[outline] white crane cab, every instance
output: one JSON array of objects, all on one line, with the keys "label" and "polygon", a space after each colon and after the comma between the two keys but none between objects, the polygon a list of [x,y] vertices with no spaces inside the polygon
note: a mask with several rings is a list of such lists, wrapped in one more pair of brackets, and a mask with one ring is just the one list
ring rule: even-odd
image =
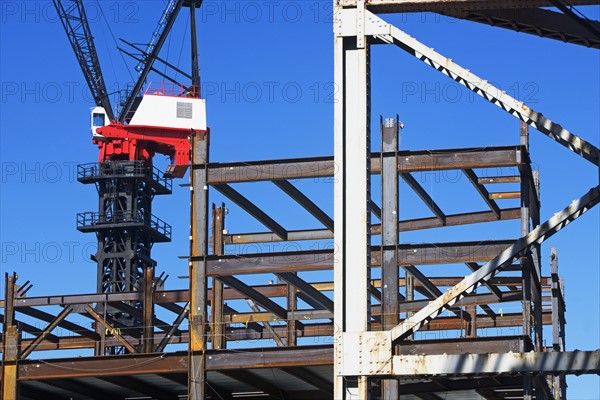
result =
[{"label": "white crane cab", "polygon": [[185,88],[180,85],[152,82],[146,91],[140,103],[132,117],[129,124],[134,126],[161,127],[176,129],[203,131],[207,129],[205,100],[195,97],[193,91],[200,89]]},{"label": "white crane cab", "polygon": [[91,124],[92,140],[101,140],[105,137],[96,132],[96,129],[110,124],[108,117],[104,108],[99,106],[98,106],[91,109]]}]

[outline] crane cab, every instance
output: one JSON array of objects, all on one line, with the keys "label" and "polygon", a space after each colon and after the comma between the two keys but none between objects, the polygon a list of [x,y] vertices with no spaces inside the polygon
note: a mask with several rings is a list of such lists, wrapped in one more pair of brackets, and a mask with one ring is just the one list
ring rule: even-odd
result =
[{"label": "crane cab", "polygon": [[103,107],[98,106],[91,109],[91,124],[92,140],[101,140],[105,137],[96,132],[97,128],[103,127],[110,124],[110,122],[105,110]]}]

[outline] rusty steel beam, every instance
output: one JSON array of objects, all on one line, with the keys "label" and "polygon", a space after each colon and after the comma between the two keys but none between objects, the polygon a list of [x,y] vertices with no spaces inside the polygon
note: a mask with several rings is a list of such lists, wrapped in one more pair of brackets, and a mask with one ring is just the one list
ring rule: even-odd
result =
[{"label": "rusty steel beam", "polygon": [[[159,357],[154,354],[131,354],[108,357],[79,357],[64,359],[52,359],[42,363],[35,361],[24,361],[19,364],[18,381],[33,381],[37,380],[91,377],[106,377],[123,375],[162,374],[170,373],[187,374],[189,359],[188,354],[178,353],[167,353]],[[246,349],[242,352],[233,350],[206,350],[206,371],[212,371],[238,369],[295,367],[299,361],[305,366],[330,365],[333,359],[333,348],[329,345],[283,348],[268,348]]]},{"label": "rusty steel beam", "polygon": [[444,227],[446,224],[446,216],[437,204],[425,190],[418,182],[410,173],[400,173],[401,176],[407,184],[421,199],[440,221]]},{"label": "rusty steel beam", "polygon": [[[18,299],[19,303],[26,307],[57,306],[55,305],[65,306],[71,304],[75,305],[80,304],[87,304],[87,301],[78,300],[83,297],[88,298],[95,298],[95,294],[89,295],[63,296],[43,296]],[[168,309],[175,314],[179,313],[182,307],[172,303],[187,303],[189,300],[189,292],[186,290],[168,290],[154,292],[154,303],[158,305],[170,307]],[[285,296],[285,285],[277,284],[271,285],[253,285],[252,287],[268,297],[272,297]],[[142,299],[142,292],[125,292],[99,296],[106,301],[100,303],[110,303],[114,300],[125,298],[128,302]],[[431,277],[430,279],[436,286],[453,286],[460,281],[463,277]],[[504,277],[494,277],[491,282],[496,285],[520,285],[520,278],[504,276]],[[333,282],[314,282],[310,284],[320,291],[328,291],[333,290]],[[240,295],[232,289],[225,288],[224,293],[224,299],[241,299]],[[542,284],[545,286],[551,286],[551,281],[550,277],[542,277]],[[373,278],[372,283],[376,288],[380,288],[381,281]],[[400,278],[399,285],[405,286],[404,278]],[[520,266],[516,266],[505,270],[518,270]],[[178,308],[171,308],[172,304]],[[2,320],[2,316],[0,313],[0,323]],[[208,293],[211,294],[211,289],[208,289]],[[92,303],[97,301],[89,301]]]},{"label": "rusty steel beam", "polygon": [[108,332],[113,336],[131,353],[137,353],[137,351],[129,341],[123,337],[120,331],[120,328],[115,328],[108,322],[94,309],[87,304],[85,307],[87,313],[99,324]]},{"label": "rusty steel beam", "polygon": [[513,183],[519,183],[521,178],[519,177],[521,176],[495,176],[491,177],[478,177],[478,182],[480,185],[489,184]]},{"label": "rusty steel beam", "polygon": [[[436,217],[399,221],[399,231],[402,232],[451,226],[490,222],[516,219],[520,218],[520,208],[499,209],[500,217],[491,211],[482,211],[460,214],[446,215],[445,225]],[[256,233],[236,233],[224,235],[225,244],[246,244],[255,243],[278,242],[282,241],[280,237],[271,232],[260,232]],[[333,238],[332,232],[326,229],[314,229],[312,230],[292,230],[288,231],[288,240],[293,241],[330,239]],[[381,224],[373,224],[371,227],[371,235],[377,235],[381,234]]]},{"label": "rusty steel beam", "polygon": [[314,308],[318,308],[322,307],[328,310],[333,312],[333,301],[323,294],[318,290],[304,280],[299,277],[295,274],[287,272],[276,274],[282,279],[292,285],[298,289],[303,293],[310,298],[309,302]]},{"label": "rusty steel beam", "polygon": [[464,174],[472,184],[483,199],[497,217],[499,220],[501,216],[500,209],[497,204],[483,185],[479,183],[479,178],[471,168],[466,168],[462,170]]},{"label": "rusty steel beam", "polygon": [[[63,320],[59,322],[58,326],[71,332],[75,334],[81,335],[89,338],[95,340],[99,339],[99,335],[97,333],[82,326],[69,321]],[[55,318],[55,316],[35,308],[28,306],[26,307],[18,307],[17,311],[21,313],[48,323],[51,323]]]},{"label": "rusty steel beam", "polygon": [[241,293],[257,303],[264,308],[276,315],[283,320],[287,320],[287,311],[282,307],[273,301],[238,279],[232,276],[220,276],[217,278],[227,285]]},{"label": "rusty steel beam", "polygon": [[333,219],[328,215],[305,195],[287,180],[273,180],[273,183],[311,214],[329,230],[333,232],[334,227]]},{"label": "rusty steel beam", "polygon": [[25,348],[21,351],[20,358],[22,359],[26,359],[46,337],[49,334],[58,326],[60,322],[64,320],[73,310],[73,306],[68,306],[63,309],[35,339]]},{"label": "rusty steel beam", "polygon": [[287,231],[278,223],[253,203],[230,186],[226,184],[214,184],[213,187],[223,195],[232,201],[266,227],[283,240],[287,241]]},{"label": "rusty steel beam", "polygon": [[[212,276],[218,276],[242,274],[292,272],[323,270],[332,269],[333,255],[333,250],[310,250],[293,252],[244,254],[240,255],[209,256],[205,258],[207,263],[207,275]],[[484,261],[489,261],[502,251],[511,245],[512,241],[505,241],[496,240],[472,242],[399,245],[398,260],[399,264],[439,264]],[[380,266],[380,259],[381,253],[378,246],[371,249],[372,266]],[[191,257],[192,261],[197,261],[198,257]]]},{"label": "rusty steel beam", "polygon": [[[487,316],[478,316],[478,329],[495,329],[517,327],[522,327],[522,313],[505,313],[494,318]],[[95,342],[85,337],[60,337],[58,344],[46,341],[42,342],[38,347],[38,351],[46,350],[77,349],[94,348]],[[229,340],[248,340],[252,341],[268,339],[274,340],[272,333],[265,331],[258,331],[250,327],[233,327],[226,330]],[[329,323],[307,323],[303,324],[302,329],[296,331],[297,337],[302,338],[329,337],[333,336],[333,325]],[[423,331],[432,332],[461,329],[464,324],[463,320],[458,317],[441,317],[422,328]],[[189,335],[188,331],[182,331],[180,335],[172,337],[170,343],[177,344],[184,344],[189,342]],[[287,334],[287,326],[274,326],[273,329],[276,335],[282,337]],[[552,321],[551,311],[543,311],[543,325],[551,325]],[[107,340],[106,347],[117,347],[122,345],[114,336]],[[373,329],[381,330],[382,325],[377,321],[372,322]],[[302,317],[304,311],[298,311],[289,315],[295,317]],[[156,342],[164,339],[164,334],[159,333],[155,335]],[[23,346],[31,343],[32,339],[23,339]],[[320,317],[320,319],[330,317],[331,313]],[[134,339],[125,335],[126,340]],[[316,312],[308,310],[308,314]],[[254,315],[258,317],[266,313]],[[330,313],[322,310],[318,312]]]},{"label": "rusty steel beam", "polygon": [[[223,163],[197,164],[192,169],[207,169],[208,183],[212,185],[234,183],[310,178],[324,178],[333,177],[336,167],[331,156],[320,157]],[[398,157],[398,172],[403,173],[470,168],[487,168],[517,166],[520,161],[520,146],[500,146],[497,147],[449,149],[418,151],[400,151],[396,153],[384,153],[382,157]],[[375,174],[381,174],[381,153],[372,153],[370,173]]]}]

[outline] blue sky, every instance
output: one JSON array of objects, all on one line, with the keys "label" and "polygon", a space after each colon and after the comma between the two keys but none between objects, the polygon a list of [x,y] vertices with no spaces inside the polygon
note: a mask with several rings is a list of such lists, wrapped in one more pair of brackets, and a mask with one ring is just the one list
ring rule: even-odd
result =
[{"label": "blue sky", "polygon": [[[92,105],[84,80],[50,1],[2,2],[0,46],[0,119],[2,272],[18,271],[21,282],[30,279],[34,284],[31,295],[85,292],[95,291],[95,266],[87,258],[96,242],[94,237],[75,230],[75,213],[97,209],[95,189],[75,182],[75,165],[97,160],[97,149],[91,143],[89,131],[89,109]],[[211,161],[230,161],[327,155],[333,154],[333,40],[330,1],[276,2],[206,2],[198,19],[201,72],[211,132]],[[426,44],[503,89],[598,147],[600,132],[600,52],[586,48],[430,14],[409,14],[383,17]],[[411,150],[518,144],[518,121],[398,49],[390,46],[373,48],[373,128],[379,117],[399,114],[406,127],[402,134],[402,148]],[[543,244],[544,272],[548,275],[550,246],[558,247],[561,274],[565,277],[567,308],[567,344],[569,349],[600,349],[600,263],[599,259],[600,217],[597,207]],[[111,29],[100,15],[98,2],[85,2],[109,91],[125,85],[131,78],[111,36],[138,43],[146,43],[164,6],[162,1],[106,1],[100,3]],[[597,184],[597,171],[590,164],[532,129],[531,134],[532,159],[541,176],[542,216],[544,220]],[[186,288],[187,282],[176,277],[188,274],[185,262],[177,257],[187,253],[188,219],[188,189],[177,187],[173,196],[156,198],[154,213],[174,226],[173,244],[155,246],[153,254],[161,269],[171,275],[167,287]],[[433,176],[419,176],[423,185],[448,213],[486,209],[473,192],[464,197],[465,182]],[[517,238],[519,224],[508,224],[402,235],[401,241],[411,243],[461,239]],[[285,198],[266,185],[239,185],[240,191],[260,204],[288,229],[316,227],[295,209],[273,201]],[[189,41],[184,35],[187,13],[185,9],[160,55],[187,70],[189,63]],[[569,377],[569,396],[575,400],[600,398],[599,377]],[[332,215],[331,180],[297,183],[320,205]],[[257,231],[265,229],[232,206],[227,223],[229,231]],[[411,217],[430,215],[411,192],[401,187],[401,216]],[[599,19],[599,7],[581,8],[589,18]],[[378,136],[375,128],[373,150],[378,149]],[[135,64],[128,60],[129,72]]]}]

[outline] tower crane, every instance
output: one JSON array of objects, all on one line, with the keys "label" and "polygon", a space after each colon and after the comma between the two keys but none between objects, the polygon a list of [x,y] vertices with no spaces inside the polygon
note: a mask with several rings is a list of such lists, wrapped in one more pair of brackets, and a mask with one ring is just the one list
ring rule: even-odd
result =
[{"label": "tower crane", "polygon": [[[170,194],[172,190],[172,178],[183,177],[189,165],[191,149],[190,136],[196,134],[207,134],[205,102],[200,96],[200,80],[196,33],[196,9],[200,7],[202,0],[169,0],[153,34],[144,51],[134,45],[129,45],[141,53],[137,56],[119,49],[136,60],[139,74],[132,90],[128,92],[120,110],[115,112],[111,104],[82,0],[52,0],[96,105],[91,112],[92,142],[99,147],[99,163],[78,165],[78,181],[95,185],[99,194],[98,211],[80,213],[77,217],[77,229],[83,232],[95,232],[98,240],[98,250],[92,258],[97,264],[97,283],[100,294],[140,290],[143,284],[164,283],[162,274],[157,280],[154,276],[156,262],[150,257],[153,243],[171,241],[171,226],[152,214],[152,201],[155,195]],[[180,70],[159,57],[161,49],[184,5],[190,9],[192,74],[181,74],[192,81],[187,85],[182,84],[153,68],[156,60],[179,72]],[[101,310],[116,327],[141,330],[141,336],[152,336],[151,328],[141,326],[141,313],[145,306],[139,301]],[[153,158],[156,153],[166,155],[172,160],[164,175],[153,165]],[[152,83],[142,92],[151,71],[158,72],[170,83]],[[95,354],[127,352],[125,348],[103,348],[99,344]],[[104,330],[97,326],[98,333],[104,335]]]}]

